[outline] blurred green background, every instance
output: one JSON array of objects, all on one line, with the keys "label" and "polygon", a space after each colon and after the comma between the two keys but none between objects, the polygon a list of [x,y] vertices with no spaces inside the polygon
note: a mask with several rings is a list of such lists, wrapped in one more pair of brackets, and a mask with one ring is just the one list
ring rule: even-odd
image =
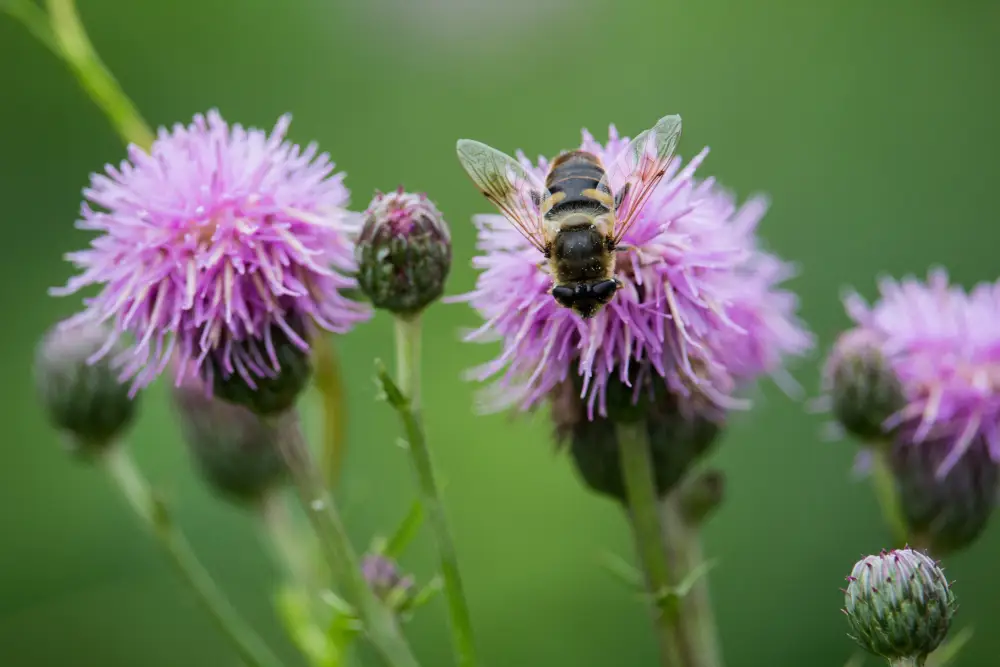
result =
[{"label": "blurred green background", "polygon": [[[742,196],[765,190],[774,202],[760,230],[767,244],[803,269],[790,286],[802,296],[802,314],[826,347],[846,320],[837,297],[847,283],[871,296],[877,274],[920,273],[939,262],[963,285],[997,278],[998,88],[1000,4],[973,0],[820,1],[476,0],[169,0],[80,0],[81,13],[100,53],[152,124],[173,124],[216,106],[230,122],[269,127],[282,112],[293,112],[292,140],[317,140],[347,174],[355,208],[363,208],[376,187],[427,190],[453,225],[456,263],[448,292],[461,293],[473,286],[471,214],[486,210],[453,156],[456,137],[473,137],[504,149],[548,154],[577,145],[581,126],[603,138],[609,121],[631,136],[668,112],[684,115],[682,154],[688,158],[706,144],[714,149],[699,174],[713,174]],[[68,461],[29,392],[31,353],[41,331],[78,307],[77,299],[49,299],[45,290],[71,275],[61,256],[90,238],[72,227],[89,173],[125,155],[114,132],[63,65],[8,17],[0,15],[0,199],[5,203],[0,288],[6,315],[0,356],[9,384],[0,389],[5,430],[0,471],[0,666],[237,665],[237,660],[102,476]],[[455,342],[477,317],[464,305],[437,306],[427,315],[425,415],[442,473],[485,665],[655,665],[655,647],[645,609],[597,565],[605,549],[631,558],[631,543],[617,507],[582,490],[566,457],[554,454],[545,414],[522,420],[472,415],[474,386],[460,379],[463,370],[492,356],[496,348]],[[752,412],[736,417],[716,458],[729,477],[729,503],[706,530],[707,552],[721,560],[711,585],[728,665],[842,665],[854,651],[840,610],[843,578],[859,555],[881,549],[887,539],[868,486],[849,479],[854,446],[821,440],[823,420],[765,382]],[[275,577],[250,517],[213,499],[192,472],[159,383],[149,394],[132,440],[139,460],[175,505],[179,520],[223,586],[292,664],[300,664],[276,623],[268,596]],[[391,321],[382,315],[337,342],[350,388],[350,451],[343,495],[344,511],[358,546],[399,520],[414,492],[407,458],[393,443],[398,430],[386,404],[375,403],[372,359],[391,356]],[[1000,590],[996,569],[1000,532],[995,524],[972,550],[947,561],[961,605],[958,623],[979,629],[958,665],[997,665],[1000,633],[992,632]],[[443,604],[434,602],[408,628],[426,666],[451,665]],[[426,535],[403,562],[425,579],[435,566]],[[792,369],[810,395],[816,394],[818,354]]]}]

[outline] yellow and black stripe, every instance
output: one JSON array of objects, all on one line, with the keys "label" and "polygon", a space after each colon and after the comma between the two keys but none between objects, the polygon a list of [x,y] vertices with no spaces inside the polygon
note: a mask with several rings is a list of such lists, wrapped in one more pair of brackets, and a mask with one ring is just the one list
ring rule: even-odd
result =
[{"label": "yellow and black stripe", "polygon": [[600,184],[606,173],[595,155],[584,151],[571,151],[560,155],[553,161],[546,179],[546,186],[551,195],[548,217],[559,217],[569,212],[584,209],[592,211],[596,214],[610,212],[614,201],[613,196],[607,186]]}]

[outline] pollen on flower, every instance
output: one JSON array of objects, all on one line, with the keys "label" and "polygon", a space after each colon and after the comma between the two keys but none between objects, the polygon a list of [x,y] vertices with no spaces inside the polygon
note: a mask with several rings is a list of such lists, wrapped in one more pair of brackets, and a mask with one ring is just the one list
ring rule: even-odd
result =
[{"label": "pollen on flower", "polygon": [[[784,358],[809,351],[813,338],[796,319],[797,299],[778,285],[793,274],[790,266],[758,247],[755,229],[768,207],[764,198],[754,198],[740,205],[711,178],[697,179],[694,174],[708,153],[706,148],[684,166],[676,157],[622,241],[629,249],[617,255],[616,276],[623,286],[607,306],[588,322],[556,303],[550,293],[553,278],[543,269],[541,256],[501,214],[475,215],[480,254],[472,262],[480,272],[474,291],[448,300],[469,302],[485,322],[465,337],[468,342],[501,342],[501,355],[469,373],[472,380],[492,381],[483,394],[482,408],[489,411],[513,407],[527,411],[543,402],[563,380],[580,377],[588,418],[607,415],[608,384],[618,383],[637,388],[656,376],[679,394],[696,390],[725,408],[746,405],[734,395],[739,388],[765,374],[782,377]],[[613,165],[630,140],[611,127],[605,146],[584,130],[581,149],[597,154],[605,165]],[[518,151],[520,164],[543,180],[550,161],[541,156],[535,164]],[[695,372],[706,365],[711,372]],[[623,183],[611,182],[613,191]]]},{"label": "pollen on flower", "polygon": [[308,338],[294,324],[301,321],[332,332],[344,332],[370,315],[365,307],[346,298],[341,291],[355,286],[352,237],[359,221],[346,210],[349,194],[332,162],[312,143],[304,149],[285,140],[291,116],[281,116],[271,133],[227,124],[216,110],[194,116],[193,124],[160,130],[149,153],[130,145],[127,160],[91,177],[77,227],[100,232],[88,249],[66,256],[82,272],[52,294],[65,296],[95,285],[101,288],[97,296],[85,299],[86,309],[68,322],[70,326],[80,321],[111,322],[114,332],[93,360],[106,356],[121,336],[132,333],[136,341],[114,359],[123,381],[131,380],[133,394],[161,374],[172,356],[178,357],[177,383],[189,368],[211,383],[213,373],[241,377],[251,388],[257,379],[274,377],[281,368],[272,337],[277,330],[304,352],[309,349]]}]

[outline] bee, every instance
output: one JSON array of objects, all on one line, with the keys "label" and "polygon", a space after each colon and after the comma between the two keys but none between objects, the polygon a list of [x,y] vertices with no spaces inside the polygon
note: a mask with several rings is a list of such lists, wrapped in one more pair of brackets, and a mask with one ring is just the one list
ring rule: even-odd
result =
[{"label": "bee", "polygon": [[[480,142],[464,139],[457,142],[458,159],[478,189],[543,256],[541,264],[554,278],[550,293],[560,306],[569,308],[585,319],[593,318],[610,301],[623,285],[615,277],[616,253],[628,249],[621,242],[651,194],[664,176],[681,134],[681,117],[670,114],[634,138],[610,167],[606,169],[598,155],[582,150],[563,152],[551,162],[543,183],[513,158]],[[620,184],[615,192],[612,183]]]}]

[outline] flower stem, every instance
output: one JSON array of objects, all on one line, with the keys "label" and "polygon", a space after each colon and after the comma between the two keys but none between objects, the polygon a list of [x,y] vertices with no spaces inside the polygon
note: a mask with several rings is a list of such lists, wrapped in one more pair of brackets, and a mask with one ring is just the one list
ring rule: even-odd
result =
[{"label": "flower stem", "polygon": [[62,58],[62,52],[49,24],[47,15],[35,4],[34,0],[0,0],[0,7],[14,18],[22,22],[27,30],[56,55]]},{"label": "flower stem", "polygon": [[335,489],[340,476],[346,452],[346,434],[347,412],[344,408],[344,392],[340,369],[335,351],[327,336],[318,335],[313,338],[313,347],[315,371],[315,384],[322,397],[323,429],[323,442],[321,462],[328,488]]},{"label": "flower stem", "polygon": [[181,532],[175,527],[166,506],[155,494],[123,446],[117,446],[102,457],[103,466],[132,508],[164,548],[181,577],[187,582],[219,628],[231,641],[245,664],[252,667],[281,667],[280,661],[243,619],[215,584],[210,575],[199,561]]},{"label": "flower stem", "polygon": [[925,657],[906,657],[902,658],[888,659],[890,667],[924,667],[926,661]]},{"label": "flower stem", "polygon": [[903,547],[907,541],[908,529],[902,513],[894,475],[889,464],[887,446],[883,444],[873,445],[872,468],[872,479],[875,492],[884,518],[889,525],[894,547],[899,548]]},{"label": "flower stem", "polygon": [[674,596],[667,558],[661,537],[657,494],[653,474],[651,455],[647,436],[642,423],[618,424],[617,431],[621,464],[632,528],[638,553],[652,599],[652,613],[660,650],[662,667],[680,667],[685,664],[681,658],[681,638],[678,625],[678,608]]},{"label": "flower stem", "polygon": [[397,386],[392,386],[392,382],[384,372],[380,373],[383,388],[402,420],[423,503],[436,541],[453,635],[453,642],[459,667],[473,667],[477,662],[471,619],[459,570],[456,550],[435,476],[432,458],[422,426],[419,411],[420,387],[420,343],[421,327],[418,315],[408,319],[397,318],[395,327],[396,347]]},{"label": "flower stem", "polygon": [[125,143],[132,143],[148,151],[154,140],[153,134],[137,109],[97,54],[87,35],[73,0],[47,0],[48,13],[59,52],[75,74],[83,87],[107,116]]},{"label": "flower stem", "polygon": [[314,463],[299,426],[286,432],[287,436],[279,438],[279,447],[292,475],[300,500],[320,543],[321,549],[335,577],[344,587],[348,601],[353,604],[371,642],[391,667],[420,667],[400,630],[393,612],[376,597],[364,579],[357,555],[354,551],[338,511],[325,487],[323,478]]},{"label": "flower stem", "polygon": [[698,570],[704,566],[698,523],[685,513],[682,495],[684,488],[679,485],[660,504],[661,536],[675,587],[684,586],[687,590],[680,595],[678,625],[682,638],[682,649],[687,667],[723,667],[720,645],[708,588],[707,574]]},{"label": "flower stem", "polygon": [[258,508],[258,517],[267,541],[273,553],[276,563],[290,579],[303,586],[314,587],[316,582],[306,553],[303,548],[302,535],[298,534],[294,526],[283,496],[276,491],[267,494],[262,500]]}]

